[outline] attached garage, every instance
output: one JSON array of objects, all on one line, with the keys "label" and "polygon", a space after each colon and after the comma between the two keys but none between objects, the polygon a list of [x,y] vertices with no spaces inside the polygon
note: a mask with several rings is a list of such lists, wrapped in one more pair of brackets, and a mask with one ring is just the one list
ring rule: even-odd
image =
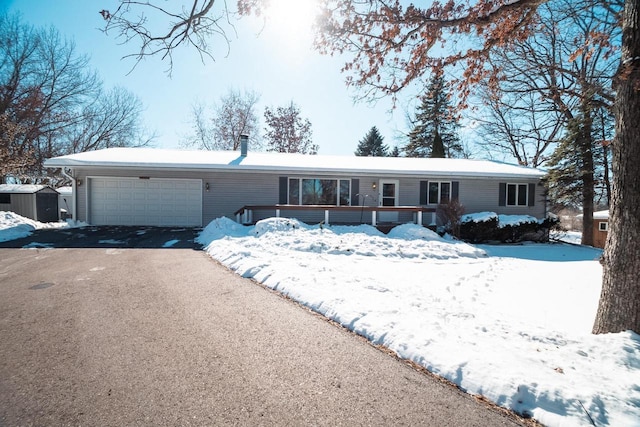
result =
[{"label": "attached garage", "polygon": [[117,177],[88,177],[87,182],[88,206],[89,210],[88,214],[89,222],[94,225],[129,225],[168,226],[202,226],[202,180],[196,179],[137,178]]}]

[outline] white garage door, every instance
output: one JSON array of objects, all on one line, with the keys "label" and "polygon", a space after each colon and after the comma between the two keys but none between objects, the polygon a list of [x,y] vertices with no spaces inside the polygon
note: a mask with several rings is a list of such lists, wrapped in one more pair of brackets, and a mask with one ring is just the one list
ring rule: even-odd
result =
[{"label": "white garage door", "polygon": [[119,178],[89,178],[89,213],[90,223],[96,225],[140,225],[163,226],[202,226],[202,180],[174,179],[159,179]]}]

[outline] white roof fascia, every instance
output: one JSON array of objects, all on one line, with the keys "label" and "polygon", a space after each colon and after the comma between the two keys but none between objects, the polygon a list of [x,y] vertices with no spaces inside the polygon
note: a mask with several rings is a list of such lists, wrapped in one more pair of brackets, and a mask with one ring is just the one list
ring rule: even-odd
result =
[{"label": "white roof fascia", "polygon": [[105,168],[152,170],[166,169],[199,170],[205,171],[218,170],[241,172],[271,171],[276,172],[327,173],[357,175],[430,176],[455,177],[469,177],[538,179],[545,175],[544,171],[536,169],[484,160],[454,159],[421,159],[409,158],[305,155],[257,152],[251,152],[244,158],[237,152],[229,151],[221,152],[150,149],[108,149],[48,159],[45,163],[45,167],[60,167],[80,169]]}]

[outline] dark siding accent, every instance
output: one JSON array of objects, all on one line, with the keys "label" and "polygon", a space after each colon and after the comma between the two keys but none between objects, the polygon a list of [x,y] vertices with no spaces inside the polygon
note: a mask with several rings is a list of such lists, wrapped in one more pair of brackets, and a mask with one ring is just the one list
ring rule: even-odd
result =
[{"label": "dark siding accent", "polygon": [[535,206],[535,202],[536,184],[530,183],[528,189],[528,206]]},{"label": "dark siding accent", "polygon": [[499,201],[498,205],[501,206],[506,206],[506,183],[499,183]]},{"label": "dark siding accent", "polygon": [[359,204],[359,179],[351,179],[351,205],[354,206],[358,206]]},{"label": "dark siding accent", "polygon": [[428,181],[420,181],[420,204],[423,205],[427,205],[427,201]]},{"label": "dark siding accent", "polygon": [[452,190],[451,196],[451,200],[457,200],[459,197],[459,182],[457,181],[453,181],[452,183],[452,187],[451,192]]},{"label": "dark siding accent", "polygon": [[280,176],[282,177],[279,177],[279,204],[287,204],[288,202],[288,177],[284,176]]}]

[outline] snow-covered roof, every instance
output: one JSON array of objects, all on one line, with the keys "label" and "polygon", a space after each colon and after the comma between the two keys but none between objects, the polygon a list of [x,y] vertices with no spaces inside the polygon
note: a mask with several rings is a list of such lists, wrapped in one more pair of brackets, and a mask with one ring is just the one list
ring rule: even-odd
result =
[{"label": "snow-covered roof", "polygon": [[56,189],[56,191],[60,194],[65,196],[68,195],[72,195],[73,191],[73,188],[70,186],[64,186]]},{"label": "snow-covered roof", "polygon": [[596,219],[608,219],[609,217],[609,211],[607,210],[603,210],[601,211],[597,211],[593,213],[593,218]]},{"label": "snow-covered roof", "polygon": [[30,194],[35,193],[48,187],[44,185],[22,184],[0,184],[0,193],[26,194]]},{"label": "snow-covered roof", "polygon": [[322,155],[309,155],[281,153],[250,152],[243,158],[238,151],[203,151],[142,148],[111,148],[58,157],[46,160],[44,167],[91,168],[189,169],[212,169],[242,171],[330,172],[335,173],[388,174],[405,176],[420,175],[490,177],[539,178],[545,175],[544,171],[511,164],[485,160],[388,157],[369,157]]}]

